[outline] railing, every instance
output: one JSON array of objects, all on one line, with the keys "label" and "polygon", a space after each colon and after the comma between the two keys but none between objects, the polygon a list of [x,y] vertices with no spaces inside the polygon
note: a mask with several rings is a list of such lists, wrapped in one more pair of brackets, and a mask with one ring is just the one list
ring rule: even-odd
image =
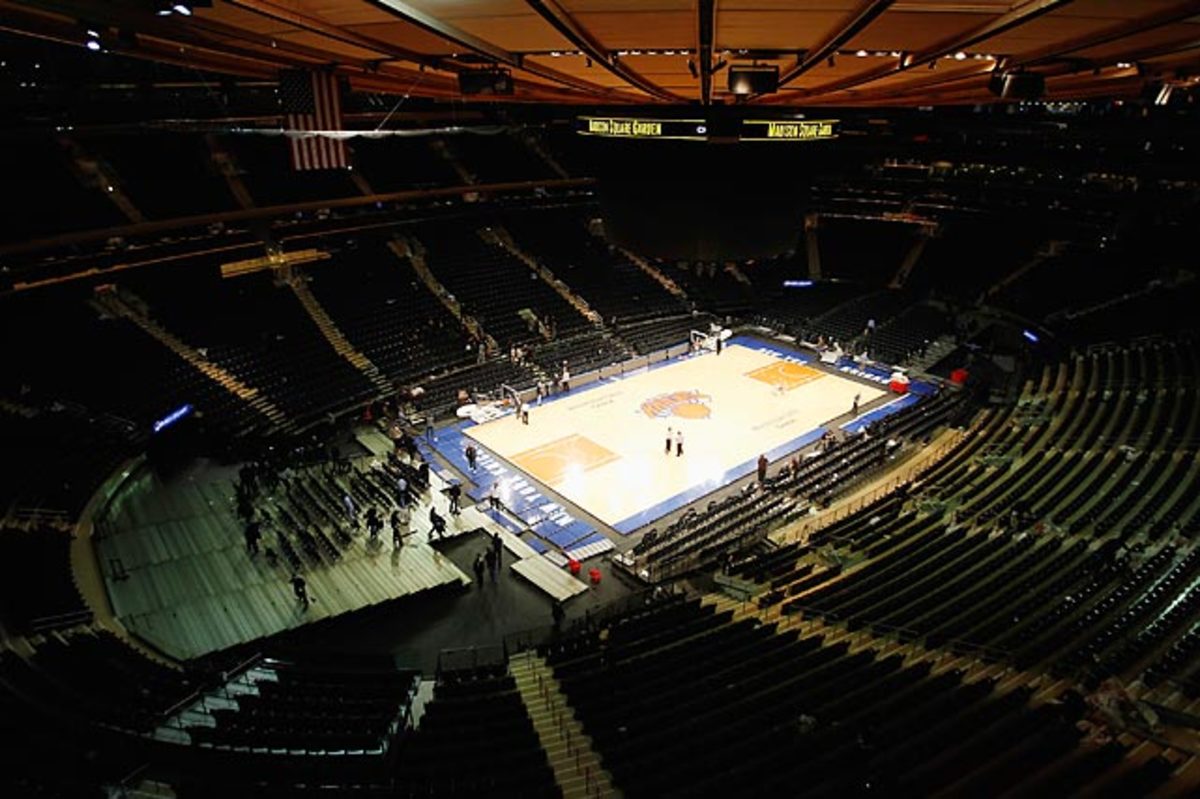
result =
[{"label": "railing", "polygon": [[551,643],[558,638],[575,634],[600,627],[615,619],[673,597],[699,597],[700,593],[688,589],[680,582],[668,582],[654,587],[640,590],[595,609],[588,611],[584,618],[575,620],[567,626],[557,629],[552,625],[540,626],[506,634],[502,645],[508,658]]},{"label": "railing", "polygon": [[[537,696],[525,698],[528,704],[531,699],[540,702],[540,706],[527,704],[528,709],[544,711],[566,748],[567,762],[568,769],[573,765],[575,774],[584,777],[585,794],[589,797],[599,797],[603,795],[602,791],[603,785],[597,772],[599,771],[598,759],[588,739],[582,734],[577,735],[575,727],[568,722],[574,717],[574,713],[562,694],[552,688],[550,682],[538,670],[535,674]],[[590,755],[587,765],[583,764],[585,754]],[[596,766],[594,770],[592,761],[596,761]]]},{"label": "railing", "polygon": [[485,667],[496,667],[503,666],[508,660],[502,645],[484,645],[458,648],[442,649],[438,655],[435,676],[440,680],[443,674],[461,671],[469,671]]},{"label": "railing", "polygon": [[59,614],[43,616],[32,619],[29,623],[30,629],[35,632],[42,632],[66,628],[80,624],[90,623],[93,619],[93,613],[89,610],[80,610]]}]

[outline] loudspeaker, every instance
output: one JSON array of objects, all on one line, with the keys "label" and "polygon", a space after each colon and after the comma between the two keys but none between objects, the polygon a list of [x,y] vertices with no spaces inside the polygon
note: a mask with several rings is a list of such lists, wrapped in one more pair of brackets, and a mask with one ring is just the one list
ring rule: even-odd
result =
[{"label": "loudspeaker", "polygon": [[734,66],[729,67],[728,78],[728,90],[735,95],[753,95],[771,93],[778,91],[779,70],[777,65],[761,66]]},{"label": "loudspeaker", "polygon": [[510,73],[506,71],[489,69],[490,70],[474,70],[460,72],[458,76],[459,80],[460,92],[465,95],[485,94],[492,95],[513,95],[513,81]]},{"label": "loudspeaker", "polygon": [[1036,100],[1041,98],[1045,90],[1045,78],[1041,73],[1027,72],[1009,72],[1000,74],[994,72],[989,79],[989,91],[1004,99],[1029,100]]}]

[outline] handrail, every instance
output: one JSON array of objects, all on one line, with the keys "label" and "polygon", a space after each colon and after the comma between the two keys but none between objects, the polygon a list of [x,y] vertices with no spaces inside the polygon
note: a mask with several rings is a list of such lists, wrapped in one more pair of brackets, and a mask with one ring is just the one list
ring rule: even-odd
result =
[{"label": "handrail", "polygon": [[325,209],[351,208],[442,197],[541,188],[559,189],[591,186],[596,182],[594,178],[570,178],[430,188],[310,201],[202,214],[81,231],[50,237],[31,239],[0,246],[0,255],[11,255],[47,249],[56,249],[82,243],[164,232],[177,229],[288,216]]}]

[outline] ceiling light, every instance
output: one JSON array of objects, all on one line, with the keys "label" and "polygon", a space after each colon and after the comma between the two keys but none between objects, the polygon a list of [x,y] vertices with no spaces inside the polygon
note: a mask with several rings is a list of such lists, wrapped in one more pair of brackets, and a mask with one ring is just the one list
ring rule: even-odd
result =
[{"label": "ceiling light", "polygon": [[866,57],[869,53],[865,50],[861,49],[856,52],[856,56],[862,58],[862,57]]},{"label": "ceiling light", "polygon": [[1130,68],[1134,65],[1129,62],[1119,62],[1115,65],[1121,69],[1126,69]]},{"label": "ceiling light", "polygon": [[175,2],[172,6],[173,11],[184,16],[192,16],[192,8],[189,3],[181,2]]},{"label": "ceiling light", "polygon": [[967,53],[960,51],[954,54],[954,59],[960,61],[967,59]]},{"label": "ceiling light", "polygon": [[90,38],[85,42],[85,46],[89,51],[96,52],[100,51],[102,47],[100,43],[97,39]]}]

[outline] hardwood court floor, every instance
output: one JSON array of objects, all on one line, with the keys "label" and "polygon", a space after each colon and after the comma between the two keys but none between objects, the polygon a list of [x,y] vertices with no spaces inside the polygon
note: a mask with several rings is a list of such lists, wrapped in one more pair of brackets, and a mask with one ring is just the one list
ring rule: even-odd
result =
[{"label": "hardwood court floor", "polygon": [[[761,349],[732,344],[720,355],[708,353],[588,388],[532,409],[528,426],[511,416],[466,429],[466,434],[599,519],[623,532],[670,511],[675,503],[696,498],[745,473],[762,453],[782,454],[781,448],[800,443],[826,422],[848,412],[856,394],[862,406],[885,394],[882,390]],[[664,453],[667,428],[684,431],[684,456]]]}]

